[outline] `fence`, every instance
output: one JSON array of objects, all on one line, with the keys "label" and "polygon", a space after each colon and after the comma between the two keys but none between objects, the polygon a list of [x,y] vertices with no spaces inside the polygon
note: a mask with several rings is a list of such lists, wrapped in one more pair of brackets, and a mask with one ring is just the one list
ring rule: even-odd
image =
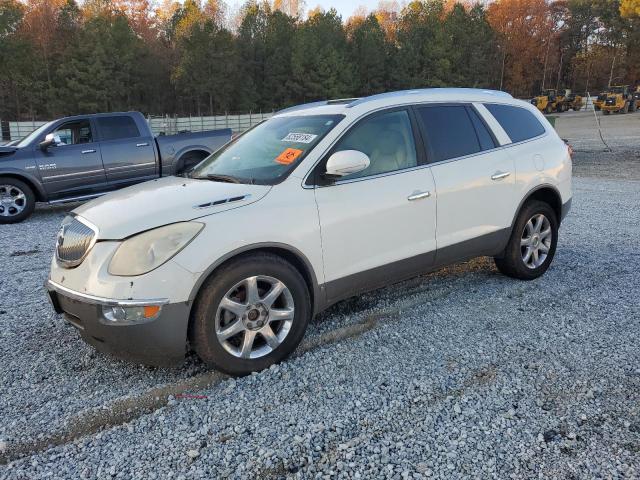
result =
[{"label": "fence", "polygon": [[[169,135],[186,131],[190,131],[194,132],[198,131],[230,128],[236,133],[242,132],[268,118],[274,113],[251,113],[246,114],[197,117],[151,116],[146,119],[153,133],[157,135]],[[47,122],[41,121],[24,121],[20,122],[7,122],[9,126],[8,130],[9,134],[8,139],[5,133],[3,140],[9,140],[13,141],[22,139],[35,129]]]}]

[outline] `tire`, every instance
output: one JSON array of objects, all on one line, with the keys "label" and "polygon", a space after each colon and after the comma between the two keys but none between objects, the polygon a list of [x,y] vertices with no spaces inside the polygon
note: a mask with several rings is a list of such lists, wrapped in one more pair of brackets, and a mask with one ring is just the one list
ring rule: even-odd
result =
[{"label": "tire", "polygon": [[[205,282],[195,302],[189,332],[189,340],[198,356],[207,364],[230,375],[241,376],[262,370],[284,359],[294,351],[302,339],[312,315],[310,297],[306,282],[298,270],[278,256],[265,253],[241,256],[225,265]],[[247,296],[252,290],[250,278],[256,278],[258,296],[249,303]],[[271,305],[268,293],[278,285],[277,281],[285,287],[276,297]],[[248,338],[254,338],[250,349],[242,349]],[[270,345],[263,333],[273,332]],[[279,312],[283,320],[272,319],[274,311]],[[222,335],[226,329],[228,334],[236,331],[225,339]],[[293,308],[292,315],[286,316],[285,312]],[[222,306],[223,299],[231,309]],[[238,315],[231,310],[235,309]]]},{"label": "tire", "polygon": [[33,213],[35,206],[35,195],[31,187],[23,181],[10,177],[0,177],[0,224],[8,224],[21,222],[27,218]]},{"label": "tire", "polygon": [[[519,213],[506,248],[500,257],[495,258],[495,264],[500,272],[511,277],[524,280],[532,280],[539,277],[545,273],[552,261],[556,250],[558,235],[558,221],[554,210],[545,202],[534,200],[526,203]],[[529,239],[529,245],[521,245],[521,241]],[[544,233],[547,229],[549,233],[545,236],[541,236],[538,232]],[[540,220],[540,227],[536,230],[538,219]],[[531,255],[525,260],[531,248]],[[548,251],[543,252],[543,247]]]},{"label": "tire", "polygon": [[546,114],[550,114],[552,113],[552,109],[551,105],[547,105],[547,106],[544,111],[545,111]]},{"label": "tire", "polygon": [[609,115],[610,113],[611,112],[607,110],[603,110],[603,115]]}]

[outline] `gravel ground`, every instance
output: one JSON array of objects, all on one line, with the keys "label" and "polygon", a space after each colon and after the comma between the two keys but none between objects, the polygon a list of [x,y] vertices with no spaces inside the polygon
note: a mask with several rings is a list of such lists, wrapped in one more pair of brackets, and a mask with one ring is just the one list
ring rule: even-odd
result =
[{"label": "gravel ground", "polygon": [[[308,340],[292,360],[240,380],[209,373],[192,357],[183,367],[171,370],[135,366],[95,353],[47,305],[42,291],[57,227],[67,209],[43,207],[25,224],[0,227],[0,374],[4,380],[0,398],[0,460],[0,478],[299,478],[333,476],[340,478],[635,478],[640,476],[640,274],[640,214],[640,162],[633,149],[607,154],[577,149],[574,207],[562,228],[556,259],[544,278],[524,283],[501,276],[488,259],[478,259],[340,303],[317,318],[309,328]],[[189,393],[174,398],[169,392]]]}]

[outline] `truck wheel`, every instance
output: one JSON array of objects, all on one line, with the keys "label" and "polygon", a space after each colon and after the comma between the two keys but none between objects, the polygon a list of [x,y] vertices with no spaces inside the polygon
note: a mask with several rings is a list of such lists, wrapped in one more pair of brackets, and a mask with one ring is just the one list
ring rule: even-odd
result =
[{"label": "truck wheel", "polygon": [[608,110],[603,110],[603,115],[609,115],[610,113],[610,111]]},{"label": "truck wheel", "polygon": [[494,259],[499,272],[511,277],[524,280],[532,280],[544,274],[548,268],[555,254],[558,236],[558,222],[555,212],[547,203],[539,201],[530,201],[523,207],[517,218],[508,243],[502,256]]},{"label": "truck wheel", "polygon": [[10,177],[0,177],[0,224],[18,223],[24,220],[30,216],[34,210],[35,206],[35,196],[32,189],[25,183],[20,180]]},{"label": "truck wheel", "polygon": [[281,258],[271,254],[263,253],[241,257],[225,265],[205,283],[196,300],[189,333],[190,342],[198,356],[206,363],[228,374],[240,376],[264,369],[284,359],[294,351],[302,339],[312,315],[309,291],[304,279],[297,269]]}]

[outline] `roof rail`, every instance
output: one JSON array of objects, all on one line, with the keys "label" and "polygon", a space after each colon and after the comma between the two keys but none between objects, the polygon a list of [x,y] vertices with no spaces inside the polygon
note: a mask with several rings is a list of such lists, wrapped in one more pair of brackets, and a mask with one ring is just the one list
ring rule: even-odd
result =
[{"label": "roof rail", "polygon": [[464,88],[432,87],[434,88],[424,88],[389,92],[373,95],[359,99],[349,104],[346,108],[349,108],[371,101],[396,97],[400,96],[432,93],[439,90],[456,91],[460,93],[481,93],[493,95],[510,98],[514,98],[509,93],[497,90],[484,89]]},{"label": "roof rail", "polygon": [[323,100],[324,101],[319,101],[302,104],[290,107],[280,110],[276,112],[278,114],[304,110],[315,107],[327,105],[329,101]]}]

